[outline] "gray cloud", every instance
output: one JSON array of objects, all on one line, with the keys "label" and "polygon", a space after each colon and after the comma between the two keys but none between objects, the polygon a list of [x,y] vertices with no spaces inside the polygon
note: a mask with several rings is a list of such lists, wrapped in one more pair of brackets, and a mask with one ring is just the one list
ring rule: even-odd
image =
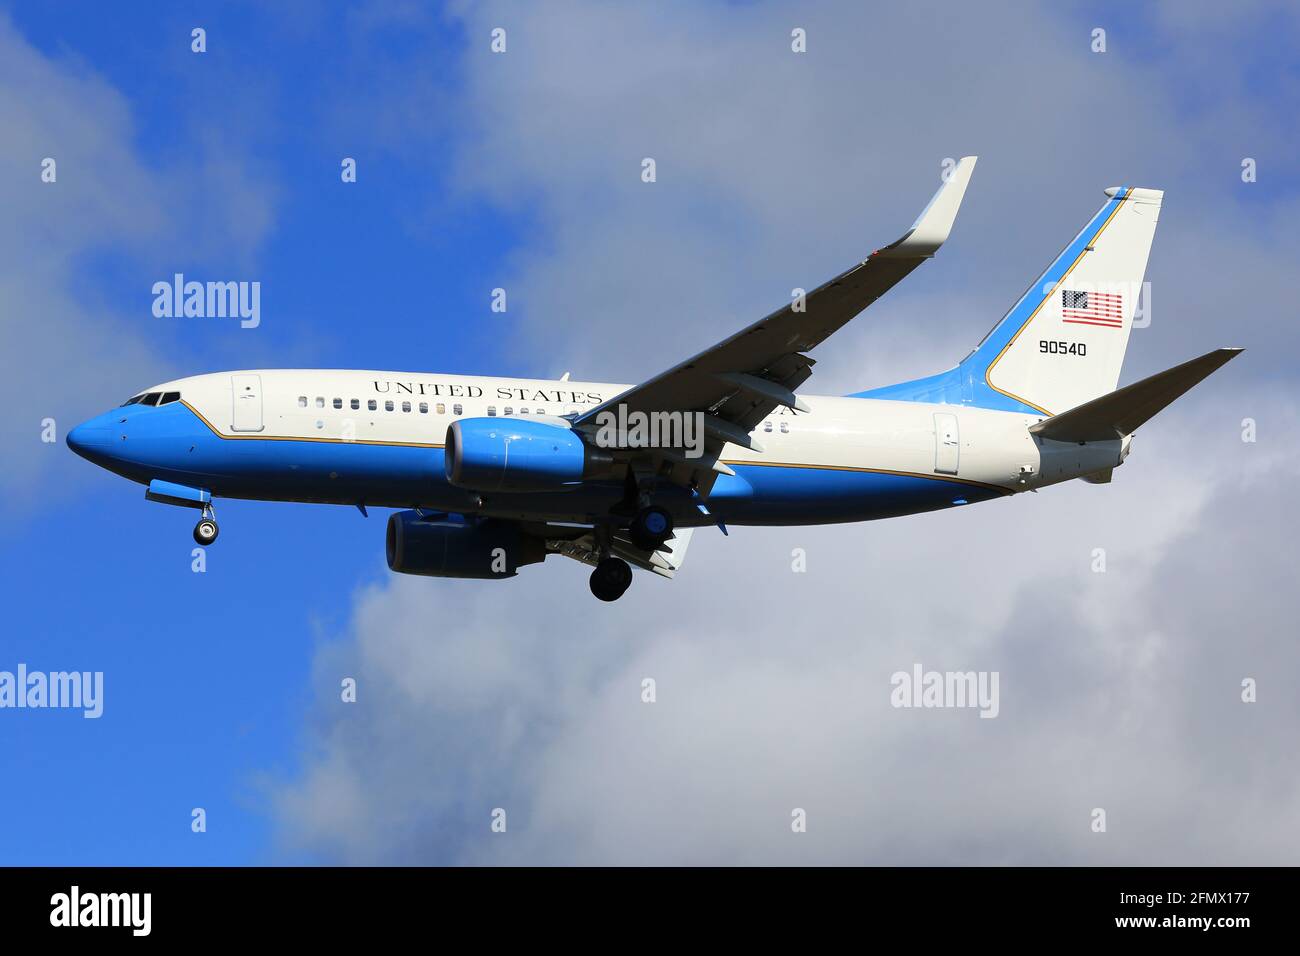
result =
[{"label": "gray cloud", "polygon": [[[1126,379],[1222,344],[1252,349],[1141,433],[1112,486],[1070,485],[962,511],[838,528],[701,531],[677,581],[638,580],[627,597],[608,608],[588,599],[583,568],[554,559],[504,584],[393,579],[360,590],[351,626],[322,647],[301,769],[266,783],[287,852],[353,862],[1290,863],[1300,846],[1291,740],[1297,719],[1293,523],[1286,495],[1299,466],[1289,323],[1294,202],[1255,203],[1237,176],[1240,155],[1294,156],[1295,130],[1246,93],[1243,45],[1222,42],[1223,21],[1178,3],[1161,11],[1169,49],[1137,51],[1116,22],[1106,56],[1087,53],[1089,24],[1017,5],[1014,16],[956,5],[881,7],[625,7],[578,3],[562,9],[467,5],[459,188],[527,214],[538,238],[504,267],[520,356],[599,377],[638,379],[721,337],[900,233],[937,183],[940,159],[978,151],[983,160],[950,246],[825,348],[809,390],[838,392],[935,370],[961,357],[1101,203],[1100,187],[1127,181],[1169,190],[1149,274],[1156,292],[1153,326],[1134,335]],[[1002,714],[891,709],[888,676],[919,661],[927,668],[1000,671]],[[1183,74],[1209,58],[1225,81],[1196,111],[1178,101]],[[487,34],[497,24],[509,29],[509,54],[487,53]],[[807,26],[810,54],[788,53],[789,29]],[[343,675],[359,678],[359,703],[337,702]],[[1240,703],[1241,678],[1260,680],[1260,702]],[[641,157],[658,159],[659,183],[639,182]],[[509,833],[489,833],[491,808],[508,809]],[[1089,832],[1091,808],[1108,810],[1109,833]],[[791,808],[808,810],[808,834],[790,833]],[[1240,421],[1258,418],[1260,442],[1240,442]],[[808,574],[790,572],[793,547],[808,550]],[[640,703],[642,678],[658,681],[658,703]],[[1106,548],[1108,572],[1091,572],[1092,549]],[[421,140],[418,130],[387,143],[397,151]],[[1294,32],[1294,16],[1277,13],[1272,28]]]},{"label": "gray cloud", "polygon": [[[1274,435],[1256,447],[1240,443],[1234,423],[1205,410],[1163,420],[1108,487],[1078,486],[953,513],[847,527],[699,533],[685,573],[672,583],[641,579],[617,607],[597,606],[583,592],[583,569],[554,562],[503,585],[394,579],[361,592],[352,624],[316,662],[320,695],[303,773],[272,789],[287,847],[350,862],[582,862],[1281,863],[1300,851],[1300,815],[1290,797],[1300,777],[1290,753],[1300,655],[1284,629],[1295,610],[1289,526],[1274,520],[1300,467],[1295,416],[1266,426]],[[999,670],[1002,713],[987,721],[968,711],[907,711],[889,707],[890,674],[916,663],[938,670]],[[1229,465],[1211,482],[1197,472],[1202,456],[1180,438],[1199,434]],[[808,810],[809,832],[797,838],[788,829],[792,807]],[[339,679],[358,677],[359,703],[339,703]],[[494,806],[510,814],[506,836],[488,832]],[[1243,677],[1259,680],[1260,702],[1239,702]],[[1107,809],[1109,833],[1089,832],[1092,807]],[[789,570],[793,547],[808,551],[808,573]],[[639,700],[644,677],[657,680],[657,703]],[[1090,570],[1096,547],[1107,549],[1107,573]]]},{"label": "gray cloud", "polygon": [[[1296,133],[1274,102],[1244,91],[1243,47],[1227,47],[1213,20],[1184,23],[1173,51],[1157,61],[1112,23],[1110,53],[1088,52],[1090,24],[1062,19],[1043,7],[992,17],[985,7],[913,4],[892,11],[854,4],[821,4],[794,14],[776,4],[738,10],[684,5],[612,9],[578,2],[564,12],[477,4],[470,9],[460,185],[505,204],[539,209],[543,239],[519,255],[505,281],[520,312],[521,351],[564,351],[630,381],[679,359],[684,345],[703,347],[786,300],[793,286],[811,287],[902,232],[937,185],[941,159],[974,152],[983,158],[954,239],[933,265],[882,301],[821,359],[834,371],[869,351],[872,334],[905,320],[934,351],[928,367],[960,358],[1100,205],[1102,187],[1127,182],[1166,188],[1169,198],[1149,277],[1157,295],[1156,323],[1177,323],[1180,343],[1154,343],[1152,369],[1173,360],[1182,341],[1219,343],[1227,317],[1286,305],[1274,269],[1298,254],[1294,199],[1260,208],[1238,176],[1242,155],[1270,165],[1295,152]],[[1210,56],[1234,95],[1183,105],[1180,65],[1197,66]],[[936,312],[925,297],[942,287],[962,289],[962,302]],[[488,53],[486,38],[494,25],[506,26],[513,41],[506,55]],[[789,53],[789,31],[796,22],[809,30],[809,54]],[[1282,333],[1272,324],[1249,328],[1247,345],[1277,342]],[[654,156],[660,181],[641,183],[640,161]],[[1295,17],[1280,12],[1273,28],[1295,33]],[[1187,282],[1188,263],[1197,263],[1196,283]]]}]

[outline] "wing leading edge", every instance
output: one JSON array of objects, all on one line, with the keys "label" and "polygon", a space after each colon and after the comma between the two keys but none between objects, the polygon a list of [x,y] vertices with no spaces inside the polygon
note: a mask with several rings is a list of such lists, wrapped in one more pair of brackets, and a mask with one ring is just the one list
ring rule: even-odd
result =
[{"label": "wing leading edge", "polygon": [[612,449],[622,460],[647,459],[650,467],[681,484],[697,487],[705,494],[717,473],[731,470],[717,459],[727,441],[754,448],[748,433],[779,405],[806,411],[794,392],[810,375],[814,361],[805,354],[863,311],[939,249],[949,234],[976,162],[974,157],[963,157],[906,234],[806,295],[802,304],[794,301],[706,350],[576,418],[574,427],[594,434],[605,413],[622,409],[628,412],[702,412],[705,417],[705,455],[692,461],[665,449]]}]

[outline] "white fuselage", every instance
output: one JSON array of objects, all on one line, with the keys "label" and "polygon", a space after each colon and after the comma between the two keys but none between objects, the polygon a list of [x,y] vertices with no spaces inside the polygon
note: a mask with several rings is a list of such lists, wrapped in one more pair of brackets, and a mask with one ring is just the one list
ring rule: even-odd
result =
[{"label": "white fuselage", "polygon": [[[473,497],[444,485],[440,457],[449,423],[458,419],[492,417],[538,419],[567,427],[561,415],[588,411],[627,389],[620,384],[358,370],[255,370],[194,376],[155,386],[150,392],[181,393],[177,408],[189,409],[209,434],[206,445],[190,444],[189,459],[154,455],[116,470],[138,480],[192,480],[220,496],[465,509],[508,517],[582,521],[601,505],[582,491]],[[720,477],[710,498],[734,523],[777,524],[857,520],[925,510],[1017,492],[1103,471],[1119,464],[1127,448],[1121,441],[1075,446],[1037,439],[1027,430],[1040,416],[958,405],[803,395],[807,413],[780,407],[753,431],[763,451],[726,444],[721,458],[737,475]],[[698,524],[710,520],[679,511],[679,521]],[[408,449],[400,458],[374,450]],[[438,460],[413,457],[438,449]]]}]

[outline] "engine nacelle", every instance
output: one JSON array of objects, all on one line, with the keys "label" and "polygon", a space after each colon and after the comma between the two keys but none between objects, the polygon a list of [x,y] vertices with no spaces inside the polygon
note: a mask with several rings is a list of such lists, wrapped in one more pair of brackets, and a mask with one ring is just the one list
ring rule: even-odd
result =
[{"label": "engine nacelle", "polygon": [[389,568],[394,572],[430,576],[470,578],[502,578],[514,576],[520,566],[544,561],[546,551],[543,538],[523,533],[515,523],[490,519],[469,519],[447,516],[426,520],[413,511],[402,511],[390,515],[386,531],[386,555]]},{"label": "engine nacelle", "polygon": [[612,456],[588,445],[579,433],[563,426],[523,418],[462,418],[448,427],[444,451],[445,473],[451,485],[477,491],[553,491],[608,472],[613,463]]}]

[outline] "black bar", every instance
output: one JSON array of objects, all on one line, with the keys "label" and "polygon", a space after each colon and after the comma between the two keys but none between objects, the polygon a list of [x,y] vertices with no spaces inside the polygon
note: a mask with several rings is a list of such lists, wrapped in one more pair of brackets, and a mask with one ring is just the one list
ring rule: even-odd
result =
[{"label": "black bar", "polygon": [[851,941],[872,942],[902,930],[927,945],[946,938],[984,944],[997,939],[1124,937],[1185,941],[1196,936],[1230,943],[1243,933],[1284,931],[1291,919],[1296,871],[1284,868],[1082,868],[554,869],[339,868],[0,868],[0,919],[6,939],[76,935],[81,942],[131,937],[144,926],[143,897],[112,896],[103,912],[118,915],[119,927],[55,926],[52,921],[72,922],[72,887],[78,887],[78,921],[101,911],[101,894],[148,894],[148,938],[212,942],[276,937],[335,944],[345,940],[372,941],[401,932],[451,944],[468,932],[481,943],[530,932],[535,945],[551,938],[668,941],[721,934],[733,943],[788,935],[842,933]]}]

